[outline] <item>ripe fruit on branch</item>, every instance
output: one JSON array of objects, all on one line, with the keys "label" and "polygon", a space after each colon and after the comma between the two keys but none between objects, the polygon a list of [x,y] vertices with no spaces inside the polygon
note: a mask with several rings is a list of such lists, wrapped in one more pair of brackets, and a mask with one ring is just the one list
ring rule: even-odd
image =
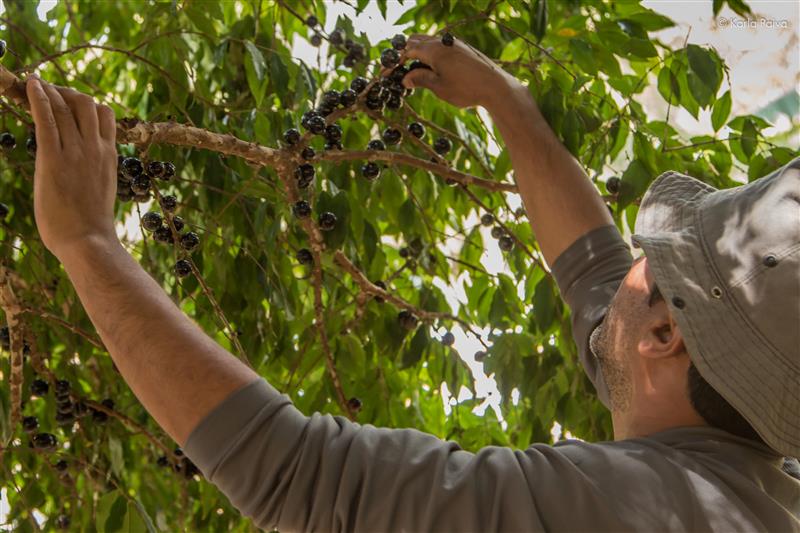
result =
[{"label": "ripe fruit on branch", "polygon": [[380,62],[385,68],[389,68],[393,67],[399,63],[400,57],[398,52],[394,48],[390,48],[382,51],[380,57]]},{"label": "ripe fruit on branch", "polygon": [[318,47],[321,45],[322,41],[322,35],[319,33],[315,33],[310,39],[311,46]]},{"label": "ripe fruit on branch", "polygon": [[[386,284],[382,281],[378,280],[380,281],[375,281],[374,284],[375,285],[379,287],[385,291],[387,288]],[[374,299],[377,303],[381,303],[385,302],[383,298],[379,296],[375,296]]]},{"label": "ripe fruit on branch", "polygon": [[306,218],[311,215],[312,210],[310,204],[304,200],[300,200],[293,205],[292,209],[293,213],[296,217],[301,219]]},{"label": "ripe fruit on branch", "polygon": [[373,180],[377,178],[380,174],[381,170],[379,166],[376,162],[370,161],[362,165],[361,172],[363,177],[369,180]]},{"label": "ripe fruit on branch", "polygon": [[31,383],[30,390],[31,395],[41,397],[47,394],[49,390],[49,384],[45,381],[41,379],[36,379]]},{"label": "ripe fruit on branch", "polygon": [[357,99],[357,95],[355,91],[351,89],[347,89],[341,92],[340,99],[340,105],[344,108],[349,107],[356,103]]},{"label": "ripe fruit on branch", "polygon": [[180,232],[184,227],[184,222],[181,216],[175,216],[172,218],[172,222],[176,230],[176,231]]},{"label": "ripe fruit on branch", "polygon": [[442,36],[441,41],[443,45],[448,46],[453,46],[455,40],[453,35],[448,32],[445,32]]},{"label": "ripe fruit on branch", "polygon": [[326,126],[326,122],[324,118],[316,112],[314,112],[314,115],[309,118],[307,122],[306,129],[312,133],[316,135],[322,134],[325,130]]},{"label": "ripe fruit on branch", "polygon": [[488,213],[481,215],[481,224],[485,226],[489,226],[493,224],[495,219],[493,215]]},{"label": "ripe fruit on branch", "polygon": [[5,54],[6,53],[7,47],[6,41],[2,40],[0,40],[0,58],[2,58]]},{"label": "ripe fruit on branch", "polygon": [[36,136],[32,135],[27,138],[26,143],[26,150],[29,155],[35,156],[37,150],[37,146],[35,137]]},{"label": "ripe fruit on branch", "polygon": [[329,34],[329,41],[332,45],[337,46],[341,46],[344,41],[344,34],[342,30],[337,28]]},{"label": "ripe fruit on branch", "polygon": [[23,430],[30,433],[36,430],[39,426],[38,419],[34,416],[27,416],[22,419]]},{"label": "ripe fruit on branch", "polygon": [[164,172],[161,178],[166,181],[174,177],[176,173],[176,169],[175,165],[171,162],[164,162]]},{"label": "ripe fruit on branch", "polygon": [[477,362],[483,362],[488,355],[489,354],[485,351],[481,350],[482,351],[477,351],[474,355],[474,357]]},{"label": "ripe fruit on branch", "polygon": [[149,212],[142,216],[142,225],[145,230],[152,232],[157,230],[162,225],[163,221],[162,215],[157,212]]},{"label": "ripe fruit on branch", "polygon": [[324,212],[319,215],[319,225],[321,230],[326,231],[330,231],[334,229],[336,225],[337,219],[334,213],[330,212]]},{"label": "ripe fruit on branch", "polygon": [[58,412],[55,417],[55,420],[58,426],[68,426],[72,424],[75,419],[74,415],[71,411],[67,413]]},{"label": "ripe fruit on branch", "polygon": [[57,397],[64,397],[64,396],[68,397],[70,392],[70,385],[69,381],[65,380],[57,380],[55,386],[55,393]]},{"label": "ripe fruit on branch", "polygon": [[159,242],[166,243],[174,243],[172,232],[170,228],[165,225],[157,229],[153,234],[154,239]]},{"label": "ripe fruit on branch", "polygon": [[376,151],[385,150],[386,147],[384,142],[382,140],[376,139],[372,139],[374,140],[370,140],[367,146],[368,151],[369,150],[374,150]]},{"label": "ripe fruit on branch", "polygon": [[491,236],[496,239],[498,239],[502,237],[505,233],[504,229],[500,226],[496,226],[492,228],[491,232]]},{"label": "ripe fruit on branch", "polygon": [[408,72],[421,68],[432,70],[430,66],[418,60],[413,60],[408,66]]},{"label": "ripe fruit on branch", "polygon": [[341,127],[337,124],[331,124],[326,127],[324,136],[327,142],[335,143],[341,140],[343,132]]},{"label": "ripe fruit on branch", "polygon": [[3,132],[0,136],[0,147],[5,151],[10,151],[16,147],[16,138],[12,133],[8,132]]},{"label": "ripe fruit on branch", "polygon": [[407,310],[403,310],[398,313],[398,320],[401,326],[405,329],[410,331],[416,328],[417,324],[417,319],[411,312]]},{"label": "ripe fruit on branch", "polygon": [[0,220],[4,220],[8,215],[10,210],[9,211],[9,207],[5,204],[0,202]]},{"label": "ripe fruit on branch", "polygon": [[309,265],[313,264],[314,259],[311,251],[305,248],[302,248],[296,252],[296,258],[299,263],[305,265]]},{"label": "ripe fruit on branch", "polygon": [[183,278],[189,275],[192,271],[190,262],[184,259],[181,259],[176,262],[174,269],[175,273],[179,278]]},{"label": "ripe fruit on branch", "polygon": [[353,79],[350,84],[350,89],[354,91],[357,94],[359,94],[365,90],[369,83],[369,81],[365,78],[360,76]]},{"label": "ripe fruit on branch", "polygon": [[33,436],[32,442],[35,448],[40,449],[47,451],[53,451],[56,449],[58,441],[54,434],[47,433],[38,433]]},{"label": "ripe fruit on branch", "polygon": [[293,145],[298,143],[301,139],[301,135],[299,131],[294,128],[290,128],[283,133],[283,138],[284,142],[288,145]]},{"label": "ripe fruit on branch", "polygon": [[337,141],[328,141],[323,147],[325,151],[336,150],[343,150],[343,146],[341,142]]},{"label": "ripe fruit on branch", "polygon": [[165,166],[163,162],[159,161],[150,161],[146,167],[146,174],[152,178],[161,178],[164,174],[165,170]]},{"label": "ripe fruit on branch", "polygon": [[295,170],[295,178],[299,179],[302,178],[313,178],[315,175],[315,171],[314,167],[310,164],[302,164],[298,166]]},{"label": "ripe fruit on branch", "polygon": [[318,22],[318,21],[317,17],[313,15],[309,15],[305,21],[306,25],[312,28],[317,26]]},{"label": "ripe fruit on branch", "polygon": [[402,138],[402,134],[400,130],[391,127],[385,129],[382,134],[382,138],[384,142],[388,145],[394,145],[399,144]]},{"label": "ripe fruit on branch", "polygon": [[199,237],[196,233],[190,231],[181,236],[180,241],[180,246],[189,253],[196,249],[200,242]]},{"label": "ripe fruit on branch", "polygon": [[131,189],[135,194],[140,195],[148,193],[151,186],[151,182],[150,178],[145,175],[141,175],[133,179],[131,183]]},{"label": "ripe fruit on branch", "polygon": [[402,34],[396,34],[391,40],[392,47],[396,50],[401,50],[405,49],[406,45],[406,37]]},{"label": "ripe fruit on branch", "polygon": [[453,333],[448,331],[443,336],[441,340],[442,344],[446,346],[450,346],[454,344],[455,340],[454,334]]},{"label": "ripe fruit on branch", "polygon": [[144,171],[144,167],[139,159],[135,157],[128,157],[124,159],[123,158],[121,171],[123,176],[130,181],[142,175]]},{"label": "ripe fruit on branch", "polygon": [[339,91],[335,90],[329,90],[323,94],[321,101],[322,105],[326,107],[335,108],[340,104],[341,98]]},{"label": "ripe fruit on branch", "polygon": [[306,147],[302,150],[301,154],[301,157],[306,160],[310,160],[314,158],[316,154],[315,155],[315,150],[311,147]]},{"label": "ripe fruit on branch", "polygon": [[171,213],[174,212],[177,207],[177,200],[176,196],[172,195],[161,196],[159,203],[163,211]]},{"label": "ripe fruit on branch", "polygon": [[407,128],[410,134],[417,138],[422,138],[425,134],[425,129],[423,125],[417,122],[411,122]]},{"label": "ripe fruit on branch", "polygon": [[349,409],[353,412],[357,412],[361,410],[362,406],[362,402],[357,398],[353,397],[348,400],[347,404],[348,408]]},{"label": "ripe fruit on branch", "polygon": [[435,152],[441,156],[445,155],[452,149],[452,144],[450,140],[444,137],[440,137],[435,140],[433,147]]},{"label": "ripe fruit on branch", "polygon": [[385,103],[387,109],[396,110],[402,108],[402,98],[394,93]]},{"label": "ripe fruit on branch", "polygon": [[614,176],[609,178],[606,182],[606,187],[607,191],[611,194],[618,194],[620,189],[621,181],[619,177]]},{"label": "ripe fruit on branch", "polygon": [[514,241],[511,237],[507,235],[503,235],[498,239],[498,244],[501,250],[506,252],[511,251],[514,247]]}]

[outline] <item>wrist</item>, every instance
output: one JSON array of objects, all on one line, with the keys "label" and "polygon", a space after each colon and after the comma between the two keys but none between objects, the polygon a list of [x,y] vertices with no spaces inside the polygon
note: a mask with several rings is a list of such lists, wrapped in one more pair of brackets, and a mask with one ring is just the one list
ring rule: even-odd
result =
[{"label": "wrist", "polygon": [[499,125],[507,121],[519,122],[524,116],[524,121],[527,127],[538,127],[546,123],[532,95],[527,87],[508,74],[506,79],[499,85],[499,89],[493,93],[493,97],[483,105],[489,113],[495,123]]},{"label": "wrist", "polygon": [[127,253],[116,235],[92,234],[64,244],[57,249],[51,251],[59,260],[63,265],[71,264],[83,260],[90,259],[97,254],[106,254],[120,251]]}]

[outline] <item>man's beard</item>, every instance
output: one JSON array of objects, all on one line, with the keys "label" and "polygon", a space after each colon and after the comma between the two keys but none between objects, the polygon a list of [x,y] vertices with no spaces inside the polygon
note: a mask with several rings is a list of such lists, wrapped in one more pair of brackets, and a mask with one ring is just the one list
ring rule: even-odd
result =
[{"label": "man's beard", "polygon": [[615,322],[610,307],[603,320],[593,331],[590,337],[590,349],[597,358],[600,365],[602,374],[609,391],[612,412],[624,412],[628,410],[631,401],[632,389],[630,370],[622,357],[615,357],[613,343],[615,330],[613,326]]}]

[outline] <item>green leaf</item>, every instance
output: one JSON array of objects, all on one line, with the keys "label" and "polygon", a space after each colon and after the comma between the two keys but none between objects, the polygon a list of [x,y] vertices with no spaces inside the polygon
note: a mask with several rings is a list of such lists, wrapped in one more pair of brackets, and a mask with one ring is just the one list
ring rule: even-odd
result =
[{"label": "green leaf", "polygon": [[570,40],[569,46],[572,58],[573,61],[585,72],[589,74],[597,74],[598,70],[598,67],[592,47],[588,42],[578,38]]},{"label": "green leaf", "polygon": [[755,152],[758,142],[758,131],[751,120],[746,120],[743,128],[740,142],[743,152],[749,160]]},{"label": "green leaf", "polygon": [[108,441],[112,470],[118,477],[122,477],[125,467],[122,448],[120,440],[110,435]]},{"label": "green leaf", "polygon": [[126,499],[120,494],[117,489],[100,497],[97,508],[96,515],[96,526],[99,533],[112,533],[121,529],[127,509]]},{"label": "green leaf", "polygon": [[716,101],[713,107],[711,120],[715,132],[719,130],[725,123],[730,113],[732,104],[731,99],[730,90],[728,90]]},{"label": "green leaf", "polygon": [[[687,55],[690,69],[696,76],[696,80],[703,84],[706,88],[711,97],[715,96],[722,79],[722,71],[715,56],[712,52],[694,44],[687,45]],[[701,99],[697,99],[699,104]]]},{"label": "green leaf", "polygon": [[722,8],[724,4],[725,0],[713,0],[713,14],[715,17],[718,15]]},{"label": "green leaf", "polygon": [[548,11],[547,0],[535,0],[530,13],[531,31],[536,38],[537,42],[541,41],[541,40],[545,34],[548,23]]},{"label": "green leaf", "polygon": [[428,327],[419,327],[411,341],[403,352],[401,368],[404,369],[416,365],[421,358],[426,348],[431,341],[428,334]]},{"label": "green leaf", "polygon": [[661,95],[668,103],[675,104],[680,101],[680,85],[677,78],[671,69],[665,66],[659,72],[657,83],[657,87]]},{"label": "green leaf", "polygon": [[556,300],[552,284],[550,277],[545,277],[537,284],[534,296],[533,307],[533,312],[538,330],[542,334],[546,334],[550,328],[555,318],[555,310]]},{"label": "green leaf", "polygon": [[647,31],[656,31],[673,26],[676,24],[669,18],[653,11],[650,10],[628,15],[627,19],[631,20],[639,24]]},{"label": "green leaf", "polygon": [[618,197],[618,209],[622,210],[634,200],[642,196],[646,190],[653,178],[646,165],[638,159],[634,159],[625,171],[621,177],[620,190]]},{"label": "green leaf", "polygon": [[266,70],[266,63],[262,54],[258,47],[252,41],[244,41],[244,44],[248,51],[250,63],[251,63],[258,81],[262,81]]}]

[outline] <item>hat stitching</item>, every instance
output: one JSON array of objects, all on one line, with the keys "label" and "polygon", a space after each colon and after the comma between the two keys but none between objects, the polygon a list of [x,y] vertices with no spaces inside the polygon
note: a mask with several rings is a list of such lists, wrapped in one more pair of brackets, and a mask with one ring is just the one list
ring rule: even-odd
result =
[{"label": "hat stitching", "polygon": [[[748,282],[755,277],[766,271],[770,270],[778,265],[769,266],[764,263],[763,259],[756,266],[752,268],[750,272],[734,283],[729,287],[736,288]],[[770,252],[764,255],[764,257],[772,256],[779,262],[783,259],[793,254],[795,251],[800,250],[800,241],[779,252]]]}]

